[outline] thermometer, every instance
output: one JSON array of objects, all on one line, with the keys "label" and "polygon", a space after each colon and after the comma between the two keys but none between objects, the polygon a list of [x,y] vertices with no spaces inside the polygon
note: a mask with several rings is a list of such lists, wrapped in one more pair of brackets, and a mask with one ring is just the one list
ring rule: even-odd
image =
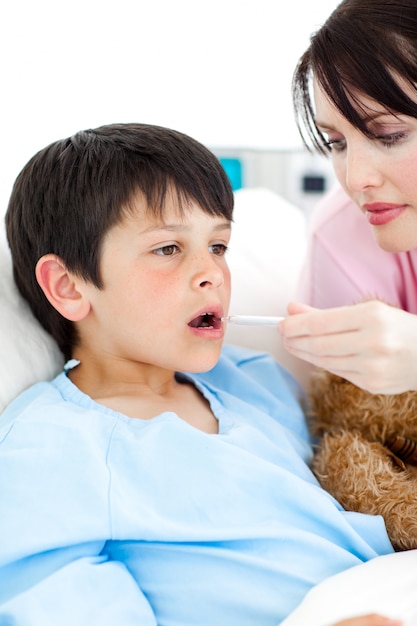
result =
[{"label": "thermometer", "polygon": [[221,321],[224,322],[237,325],[258,326],[275,326],[281,321],[285,319],[284,317],[262,316],[238,315],[233,315],[229,316],[221,317]]}]

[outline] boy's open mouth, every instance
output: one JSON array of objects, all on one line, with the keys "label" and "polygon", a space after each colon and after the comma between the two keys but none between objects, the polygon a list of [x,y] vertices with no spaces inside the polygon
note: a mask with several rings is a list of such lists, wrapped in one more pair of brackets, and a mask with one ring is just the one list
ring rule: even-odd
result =
[{"label": "boy's open mouth", "polygon": [[190,322],[189,321],[189,326],[196,328],[208,328],[219,329],[221,326],[221,318],[217,317],[212,313],[207,312],[197,317]]}]

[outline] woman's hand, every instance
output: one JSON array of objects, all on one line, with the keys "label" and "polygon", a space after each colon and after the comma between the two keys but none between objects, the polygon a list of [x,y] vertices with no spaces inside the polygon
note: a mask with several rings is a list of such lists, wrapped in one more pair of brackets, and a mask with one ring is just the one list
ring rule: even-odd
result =
[{"label": "woman's hand", "polygon": [[343,377],[360,387],[374,393],[394,394],[417,389],[417,316],[403,311],[379,301],[373,300],[350,306],[321,310],[292,302],[288,307],[288,317],[278,325],[285,348],[295,356]]},{"label": "woman's hand", "polygon": [[400,620],[395,620],[388,618],[375,614],[370,615],[352,618],[334,624],[334,626],[400,626],[404,623]]}]

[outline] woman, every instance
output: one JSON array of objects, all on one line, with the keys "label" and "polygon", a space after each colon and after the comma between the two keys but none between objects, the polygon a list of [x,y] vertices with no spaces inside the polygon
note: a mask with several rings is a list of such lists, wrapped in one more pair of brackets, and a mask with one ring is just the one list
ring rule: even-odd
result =
[{"label": "woman", "polygon": [[[344,0],[312,38],[309,47],[301,58],[294,74],[293,92],[298,124],[304,140],[324,154],[330,154],[336,174],[345,195],[332,200],[341,203],[325,209],[326,213],[313,223],[308,263],[310,275],[304,275],[302,288],[304,304],[292,303],[289,307],[289,317],[279,326],[285,346],[294,355],[332,371],[373,392],[396,393],[417,388],[417,179],[417,3],[409,0]],[[333,308],[318,310],[307,305]]]}]

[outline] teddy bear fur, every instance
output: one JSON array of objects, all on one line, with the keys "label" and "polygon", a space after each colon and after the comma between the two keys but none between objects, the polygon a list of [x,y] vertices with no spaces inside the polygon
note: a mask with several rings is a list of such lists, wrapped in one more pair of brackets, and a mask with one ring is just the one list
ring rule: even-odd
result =
[{"label": "teddy bear fur", "polygon": [[396,395],[372,394],[359,388],[348,381],[324,370],[318,370],[312,375],[310,401],[310,426],[317,443],[313,464],[313,470],[322,486],[334,496],[346,510],[378,515],[384,518],[388,534],[395,550],[417,549],[417,391],[412,391]]}]

